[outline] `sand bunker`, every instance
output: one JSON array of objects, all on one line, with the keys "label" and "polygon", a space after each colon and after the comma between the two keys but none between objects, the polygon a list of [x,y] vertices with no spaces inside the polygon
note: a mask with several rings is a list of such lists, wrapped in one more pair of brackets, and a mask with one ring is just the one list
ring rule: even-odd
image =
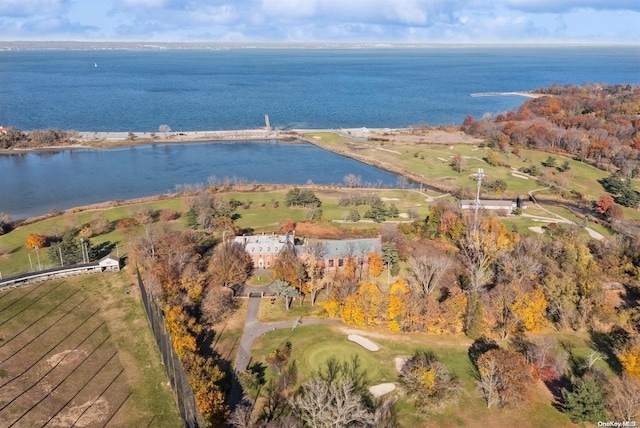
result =
[{"label": "sand bunker", "polygon": [[396,357],[395,360],[395,367],[398,373],[400,373],[408,360],[408,358],[406,357]]},{"label": "sand bunker", "polygon": [[529,227],[528,229],[534,232],[539,234],[543,234],[544,232],[543,228],[538,226],[531,226],[533,227]]},{"label": "sand bunker", "polygon": [[369,387],[369,392],[375,397],[379,397],[384,395],[395,390],[396,388],[395,384],[391,383],[384,383],[382,384],[381,384]]},{"label": "sand bunker", "polygon": [[360,345],[366,349],[373,352],[378,351],[379,349],[378,345],[371,341],[370,340],[358,335],[348,335],[348,340],[356,343]]}]

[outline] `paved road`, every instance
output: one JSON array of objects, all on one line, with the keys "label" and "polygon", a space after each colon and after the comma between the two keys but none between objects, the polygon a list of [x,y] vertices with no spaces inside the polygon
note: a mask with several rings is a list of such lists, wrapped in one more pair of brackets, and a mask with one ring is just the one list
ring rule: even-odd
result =
[{"label": "paved road", "polygon": [[[294,328],[301,325],[305,325],[328,324],[339,325],[342,323],[337,320],[315,319],[306,319],[290,320],[271,323],[263,323],[259,321],[257,316],[261,298],[259,297],[263,291],[266,295],[269,291],[269,286],[261,287],[253,287],[245,286],[243,289],[245,296],[248,293],[253,293],[249,300],[247,314],[245,321],[245,326],[236,357],[234,370],[236,375],[245,370],[251,362],[250,355],[253,342],[259,337],[269,331],[285,328]],[[230,403],[232,410],[242,399],[242,390],[236,379],[233,380],[230,396]]]}]

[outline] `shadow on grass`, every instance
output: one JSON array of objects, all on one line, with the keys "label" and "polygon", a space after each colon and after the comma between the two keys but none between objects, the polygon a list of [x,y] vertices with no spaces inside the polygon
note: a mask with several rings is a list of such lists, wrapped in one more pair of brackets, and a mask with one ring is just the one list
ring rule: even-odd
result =
[{"label": "shadow on grass", "polygon": [[589,333],[591,340],[590,345],[604,356],[607,363],[612,371],[621,376],[623,369],[621,363],[616,354],[616,352],[624,348],[631,338],[630,334],[627,331],[620,327],[613,327],[610,332],[602,332],[590,331]]}]

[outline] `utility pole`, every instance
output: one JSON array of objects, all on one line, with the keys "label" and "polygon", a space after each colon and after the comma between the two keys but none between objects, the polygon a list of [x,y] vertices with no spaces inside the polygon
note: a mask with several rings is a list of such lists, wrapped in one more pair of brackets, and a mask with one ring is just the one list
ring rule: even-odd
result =
[{"label": "utility pole", "polygon": [[484,172],[483,168],[478,168],[477,173],[477,189],[475,205],[474,224],[474,228],[477,232],[478,226],[478,212],[480,204],[480,192],[483,176],[484,178]]},{"label": "utility pole", "polygon": [[35,246],[35,249],[37,257],[37,264],[39,272],[41,269],[42,271],[42,267],[39,256],[39,247],[37,246]]},{"label": "utility pole", "polygon": [[86,263],[87,263],[85,256],[84,245],[84,238],[80,238],[81,248],[82,256],[83,260],[83,264]]}]

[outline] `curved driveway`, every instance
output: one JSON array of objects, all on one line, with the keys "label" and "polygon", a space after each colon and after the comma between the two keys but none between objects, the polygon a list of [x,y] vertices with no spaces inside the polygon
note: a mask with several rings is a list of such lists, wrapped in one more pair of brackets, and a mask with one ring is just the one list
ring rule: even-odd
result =
[{"label": "curved driveway", "polygon": [[[339,325],[341,322],[337,320],[315,319],[304,319],[290,320],[271,323],[263,323],[258,320],[257,316],[261,298],[262,293],[266,294],[269,290],[269,286],[259,287],[253,287],[245,286],[242,294],[255,297],[249,297],[249,301],[244,330],[236,356],[234,371],[236,377],[241,372],[247,369],[250,363],[250,355],[253,342],[259,337],[269,331],[285,328],[294,328],[300,325],[329,324]],[[230,402],[232,409],[242,400],[242,390],[236,379],[232,385],[230,397]]]}]

